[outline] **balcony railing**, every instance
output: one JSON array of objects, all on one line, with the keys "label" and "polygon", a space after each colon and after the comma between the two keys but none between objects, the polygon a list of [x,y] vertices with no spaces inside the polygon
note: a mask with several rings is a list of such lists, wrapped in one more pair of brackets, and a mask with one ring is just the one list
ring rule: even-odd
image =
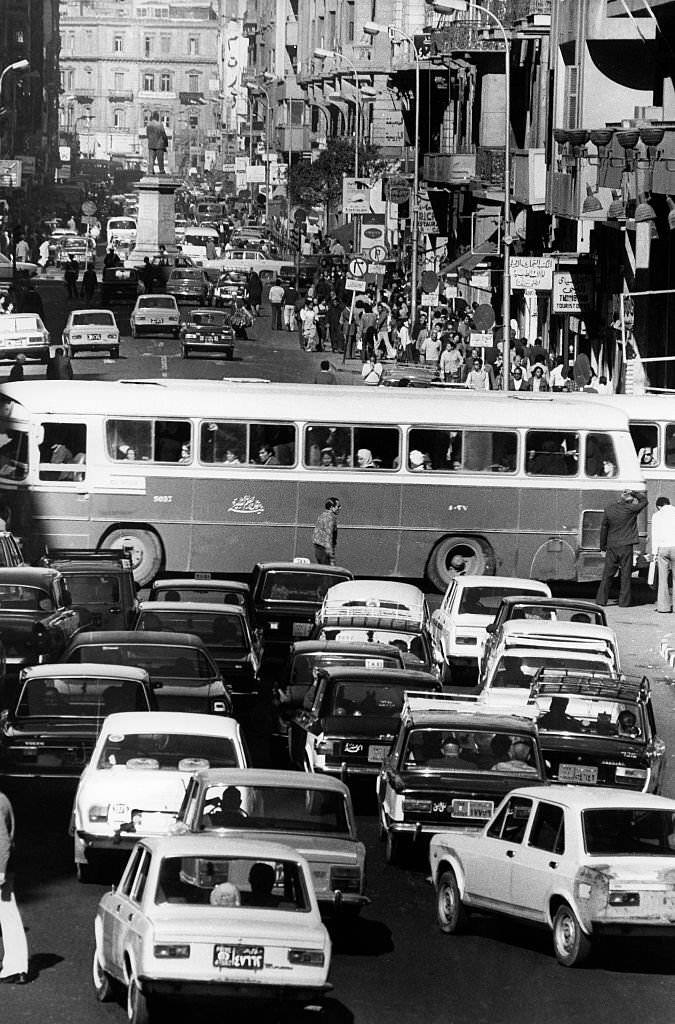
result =
[{"label": "balcony railing", "polygon": [[109,101],[114,103],[121,102],[133,102],[134,94],[132,90],[111,89],[108,96]]}]

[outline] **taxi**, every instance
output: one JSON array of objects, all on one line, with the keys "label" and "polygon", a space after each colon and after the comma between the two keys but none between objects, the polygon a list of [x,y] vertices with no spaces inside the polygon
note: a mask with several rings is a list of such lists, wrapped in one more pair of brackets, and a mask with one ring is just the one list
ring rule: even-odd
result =
[{"label": "taxi", "polygon": [[40,316],[34,313],[13,313],[1,315],[0,320],[0,359],[16,359],[17,355],[22,354],[30,358],[46,363],[50,354],[50,335]]},{"label": "taxi", "polygon": [[179,337],[180,325],[180,315],[176,300],[173,295],[157,294],[145,294],[137,297],[136,302],[130,316],[130,332],[132,337],[136,338],[142,333],[170,333],[175,337]]},{"label": "taxi", "polygon": [[154,1018],[158,997],[185,1000],[184,1014],[189,1015],[198,997],[219,1001],[250,998],[277,1003],[298,1003],[296,1013],[301,1015],[304,1003],[319,1004],[330,987],[331,940],[321,919],[307,860],[289,846],[253,840],[190,836],[145,839],[133,849],[120,883],[99,901],[94,926],[93,982],[97,1001],[113,1001],[120,983],[126,990],[127,1019],[134,1024]]},{"label": "taxi", "polygon": [[87,309],[70,311],[62,333],[62,341],[68,355],[72,357],[81,351],[107,352],[111,358],[115,359],[119,357],[119,342],[120,334],[114,313],[107,309]]}]

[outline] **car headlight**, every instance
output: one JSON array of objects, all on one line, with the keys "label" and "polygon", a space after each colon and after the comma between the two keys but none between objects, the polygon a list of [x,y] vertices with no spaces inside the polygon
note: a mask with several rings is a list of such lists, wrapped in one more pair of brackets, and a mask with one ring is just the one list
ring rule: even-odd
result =
[{"label": "car headlight", "polygon": [[108,333],[106,336],[106,340],[114,341],[117,340],[117,335],[113,333]]},{"label": "car headlight", "polygon": [[323,967],[325,960],[324,952],[320,950],[296,948],[288,950],[288,959],[289,963],[298,965],[309,966]]},{"label": "car headlight", "polygon": [[648,778],[648,770],[628,767],[624,766],[617,766],[615,776],[617,778],[645,780]]},{"label": "car headlight", "polygon": [[108,820],[108,814],[109,810],[108,805],[93,805],[89,807],[88,816],[88,820],[91,822],[104,822]]},{"label": "car headlight", "polygon": [[160,959],[185,959],[190,957],[190,944],[158,944],[154,945],[153,952],[154,957]]}]

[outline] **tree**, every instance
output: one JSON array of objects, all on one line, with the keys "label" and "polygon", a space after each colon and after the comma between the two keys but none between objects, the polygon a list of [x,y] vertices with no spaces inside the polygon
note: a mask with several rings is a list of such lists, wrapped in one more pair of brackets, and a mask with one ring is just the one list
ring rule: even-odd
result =
[{"label": "tree", "polygon": [[[326,209],[326,223],[329,224],[331,211],[340,209],[342,200],[343,176],[354,176],[354,144],[352,139],[331,138],[314,162],[303,160],[292,166],[290,174],[290,191],[292,202],[314,205],[323,204]],[[381,163],[378,149],[370,144],[366,144],[359,147],[359,176],[368,177],[379,170]]]}]

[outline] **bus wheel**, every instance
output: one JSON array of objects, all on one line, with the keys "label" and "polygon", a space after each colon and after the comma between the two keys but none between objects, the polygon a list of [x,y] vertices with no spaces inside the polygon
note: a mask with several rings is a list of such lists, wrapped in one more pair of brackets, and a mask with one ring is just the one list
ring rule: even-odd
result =
[{"label": "bus wheel", "polygon": [[100,549],[119,548],[129,549],[130,553],[134,580],[141,587],[147,586],[157,575],[163,563],[163,549],[160,539],[153,531],[132,527],[125,529],[121,528],[110,531],[103,539],[99,547]]},{"label": "bus wheel", "polygon": [[490,545],[481,538],[457,535],[444,538],[432,551],[427,566],[427,576],[431,583],[440,591],[444,591],[455,576],[464,575],[495,575],[495,555]]}]

